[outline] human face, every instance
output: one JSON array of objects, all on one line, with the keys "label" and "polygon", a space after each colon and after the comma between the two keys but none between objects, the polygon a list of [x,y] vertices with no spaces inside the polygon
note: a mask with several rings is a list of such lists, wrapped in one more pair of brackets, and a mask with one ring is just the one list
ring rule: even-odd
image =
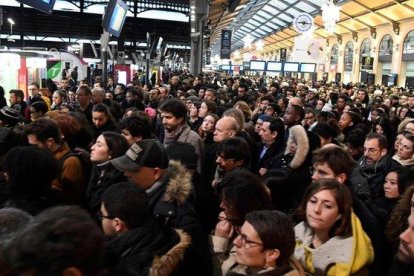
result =
[{"label": "human face", "polygon": [[90,98],[84,91],[80,90],[79,89],[76,93],[76,99],[81,106],[87,106],[89,103]]},{"label": "human face", "polygon": [[118,85],[115,87],[115,94],[120,94],[124,93],[124,89],[123,91],[122,86]]},{"label": "human face", "polygon": [[147,167],[141,166],[135,171],[125,171],[124,174],[128,179],[130,181],[134,183],[139,187],[145,189],[149,189],[157,179],[155,179],[154,174],[154,168]]},{"label": "human face", "polygon": [[204,89],[200,89],[198,93],[198,97],[201,99],[203,99],[205,95],[205,90]]},{"label": "human face", "polygon": [[198,112],[198,116],[202,118],[206,117],[208,114],[208,108],[205,102],[204,101],[201,105],[201,106]]},{"label": "human face", "polygon": [[246,94],[246,89],[242,87],[239,87],[238,90],[238,96],[241,97],[245,96]]},{"label": "human face", "polygon": [[155,89],[154,89],[150,91],[149,94],[149,100],[153,102],[158,100],[159,96],[159,91]]},{"label": "human face", "polygon": [[90,160],[95,163],[103,163],[110,160],[112,157],[111,158],[111,153],[108,147],[105,139],[103,135],[100,135],[97,139],[95,143],[91,148]]},{"label": "human face", "polygon": [[399,198],[400,196],[399,190],[398,187],[398,176],[396,172],[389,172],[386,177],[385,179],[384,186],[385,197],[391,199]]},{"label": "human face", "polygon": [[68,94],[68,99],[71,101],[75,101],[76,99],[76,93],[72,92],[74,91],[69,91]]},{"label": "human face", "polygon": [[352,120],[351,116],[347,113],[343,113],[340,118],[339,122],[339,126],[341,130],[345,129],[347,127],[352,126],[353,123]]},{"label": "human face", "polygon": [[239,167],[240,167],[241,164],[233,158],[228,158],[224,157],[221,153],[218,153],[217,156],[216,163],[219,167],[221,169],[226,172],[231,171],[236,168]]},{"label": "human face", "polygon": [[402,108],[399,114],[401,114],[398,116],[402,119],[404,119],[405,118],[408,111],[408,109],[406,108]]},{"label": "human face", "polygon": [[313,165],[314,171],[313,169],[312,180],[315,181],[316,181],[322,178],[333,179],[338,179],[334,172],[333,171],[329,166],[327,162],[323,162],[325,163],[316,163]]},{"label": "human face", "polygon": [[161,112],[162,123],[163,123],[165,129],[170,132],[176,130],[182,123],[184,118],[178,118],[174,116],[171,112]]},{"label": "human face", "polygon": [[130,146],[131,146],[136,142],[140,141],[141,139],[141,137],[140,136],[136,137],[132,136],[132,135],[128,129],[122,129],[121,133],[125,138],[127,141],[129,145]]},{"label": "human face", "polygon": [[262,100],[260,103],[259,108],[260,106],[260,110],[264,110],[262,111],[266,110],[266,108],[269,104],[269,100]]},{"label": "human face", "polygon": [[293,126],[296,122],[297,117],[296,113],[292,107],[288,107],[283,117],[284,124],[288,126]]},{"label": "human face", "polygon": [[337,101],[337,108],[342,109],[345,107],[346,103],[345,99],[341,98],[340,97]]},{"label": "human face", "polygon": [[128,103],[132,102],[134,99],[134,97],[131,93],[127,92],[125,98]]},{"label": "human face", "polygon": [[199,112],[197,108],[194,104],[191,104],[190,111],[190,117],[195,118],[193,117],[198,117]]},{"label": "human face", "polygon": [[28,89],[29,93],[30,96],[35,97],[39,96],[39,89],[34,85],[29,85]]},{"label": "human face", "polygon": [[39,110],[38,112],[35,108],[31,107],[30,108],[30,118],[32,122],[37,120],[43,117],[43,115]]},{"label": "human face", "polygon": [[168,93],[166,89],[166,88],[163,87],[159,89],[160,91],[160,98],[162,99],[166,99],[168,95]]},{"label": "human face", "polygon": [[404,136],[402,133],[400,135],[399,133],[396,137],[395,143],[394,146],[395,151],[399,151],[398,150],[400,143],[400,142]]},{"label": "human face", "polygon": [[216,125],[214,133],[214,141],[215,141],[219,143],[231,137],[232,137],[232,131],[230,128],[230,127],[229,123],[222,119],[224,119],[225,118],[221,119],[216,123]]},{"label": "human face", "polygon": [[45,143],[37,139],[37,136],[33,134],[29,134],[27,138],[28,138],[28,143],[33,146],[38,146],[36,147],[48,149],[47,143],[45,141]]},{"label": "human face", "polygon": [[276,131],[272,131],[269,129],[270,123],[271,122],[263,122],[262,126],[261,126],[259,134],[263,143],[269,146],[275,142],[277,136],[277,132]]},{"label": "human face", "polygon": [[365,92],[363,91],[358,91],[357,97],[362,101],[365,99]]},{"label": "human face", "polygon": [[399,145],[397,154],[400,159],[405,160],[411,159],[413,155],[414,151],[414,147],[413,143],[409,140],[407,138],[403,137],[400,142]]},{"label": "human face", "polygon": [[101,224],[105,235],[109,237],[113,237],[117,235],[117,233],[113,224],[113,218],[110,217],[105,207],[103,201],[101,204],[100,210],[100,214],[102,218]]},{"label": "human face", "polygon": [[104,126],[107,122],[109,118],[108,119],[107,115],[101,112],[93,112],[92,115],[92,121],[96,128],[98,128],[98,129]]},{"label": "human face", "polygon": [[64,89],[66,89],[69,85],[69,81],[64,79],[62,79],[60,83],[61,84],[61,88]]},{"label": "human face", "polygon": [[411,97],[408,97],[408,99],[407,103],[410,108],[413,108],[414,106],[414,97],[413,96],[409,96]]},{"label": "human face", "polygon": [[320,100],[317,101],[316,109],[318,110],[322,110],[322,109],[324,106],[324,102]]},{"label": "human face", "polygon": [[259,119],[257,119],[255,126],[255,132],[258,133],[259,133],[263,124],[263,120]]},{"label": "human face", "polygon": [[307,113],[306,115],[305,113],[304,121],[304,125],[306,126],[310,126],[314,123],[315,119],[315,117],[313,113]]},{"label": "human face", "polygon": [[414,123],[410,123],[412,122],[408,123],[407,122],[405,129],[405,131],[407,131],[414,135]]},{"label": "human face", "polygon": [[397,254],[397,258],[401,263],[412,266],[414,265],[414,215],[412,212],[408,219],[408,228],[399,236],[400,240],[400,245]]},{"label": "human face", "polygon": [[400,105],[406,105],[408,100],[408,97],[404,95],[402,96],[401,96],[399,101]]},{"label": "human face", "polygon": [[106,99],[113,100],[113,94],[109,92],[108,91],[105,95]]},{"label": "human face", "polygon": [[213,132],[215,128],[215,124],[216,122],[214,118],[214,117],[207,115],[204,119],[202,125],[202,130],[205,132]]},{"label": "human face", "polygon": [[246,221],[245,221],[243,225],[240,230],[239,234],[234,241],[236,248],[236,261],[238,264],[245,265],[249,267],[262,267],[266,265],[266,254],[268,250],[263,250],[262,242],[256,231],[252,225]]},{"label": "human face", "polygon": [[18,103],[19,102],[17,97],[16,94],[12,93],[10,93],[9,99],[10,105],[13,105]]},{"label": "human face", "polygon": [[307,222],[312,229],[316,232],[325,233],[329,233],[330,230],[335,223],[340,217],[340,216],[336,200],[332,191],[328,190],[321,190],[312,195],[309,199],[306,206],[306,214]]},{"label": "human face", "polygon": [[53,99],[53,103],[56,105],[58,105],[62,103],[62,99],[58,93],[54,93],[52,99]]},{"label": "human face", "polygon": [[214,101],[214,94],[213,92],[208,90],[208,91],[205,92],[204,99]]},{"label": "human face", "polygon": [[370,140],[365,140],[364,147],[364,154],[365,160],[368,165],[373,163],[376,162],[381,159],[383,155],[385,155],[386,151],[385,153],[383,149],[382,151],[379,146],[378,139],[368,139]]}]

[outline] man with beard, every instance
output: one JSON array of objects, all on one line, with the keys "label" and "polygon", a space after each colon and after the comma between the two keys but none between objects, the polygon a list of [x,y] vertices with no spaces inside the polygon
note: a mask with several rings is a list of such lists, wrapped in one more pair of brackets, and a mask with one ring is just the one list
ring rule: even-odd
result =
[{"label": "man with beard", "polygon": [[401,276],[410,275],[414,275],[414,215],[412,212],[408,219],[408,227],[400,236],[400,245],[393,264],[390,269],[389,274],[390,276],[396,275]]}]

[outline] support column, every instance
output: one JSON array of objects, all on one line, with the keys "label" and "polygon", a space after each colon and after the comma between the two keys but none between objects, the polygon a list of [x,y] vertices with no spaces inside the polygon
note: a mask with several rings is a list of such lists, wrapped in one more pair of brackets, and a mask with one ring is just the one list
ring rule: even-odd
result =
[{"label": "support column", "polygon": [[202,70],[203,48],[203,36],[205,21],[207,17],[208,13],[208,0],[190,0],[190,8],[191,12],[190,15],[191,37],[191,44],[190,67],[190,72],[194,75],[200,74]]}]

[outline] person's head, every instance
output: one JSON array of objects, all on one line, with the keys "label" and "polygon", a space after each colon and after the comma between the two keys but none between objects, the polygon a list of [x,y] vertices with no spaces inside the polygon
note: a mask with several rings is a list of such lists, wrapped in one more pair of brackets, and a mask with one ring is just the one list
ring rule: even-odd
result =
[{"label": "person's head", "polygon": [[7,251],[7,258],[11,266],[11,271],[17,275],[99,275],[103,267],[104,238],[100,229],[86,211],[76,206],[61,206],[49,209],[36,216],[28,226],[16,233]]},{"label": "person's head", "polygon": [[103,194],[99,217],[101,220],[103,230],[106,236],[112,237],[120,235],[137,228],[143,226],[152,220],[152,214],[149,205],[149,199],[147,194],[144,189],[137,187],[134,183],[126,182],[122,182],[110,186]]},{"label": "person's head", "polygon": [[337,181],[333,179],[325,179],[327,178],[316,181],[308,187],[299,208],[300,215],[304,216],[305,225],[311,228],[314,232],[318,232],[322,234],[327,234],[331,237],[336,236],[347,237],[352,235],[351,217],[352,209],[352,196],[347,186],[341,184]]},{"label": "person's head", "polygon": [[102,88],[93,88],[92,91],[92,102],[95,104],[103,103],[103,102],[105,98],[105,90]]},{"label": "person's head", "polygon": [[38,83],[36,82],[32,82],[28,87],[28,91],[30,96],[33,97],[39,97],[41,96],[39,90],[40,87]]},{"label": "person's head", "polygon": [[52,97],[54,105],[59,105],[63,103],[67,98],[67,94],[66,90],[58,90],[54,92]]},{"label": "person's head", "polygon": [[339,126],[341,130],[351,127],[361,122],[361,116],[354,112],[350,111],[342,114],[339,121]]},{"label": "person's head", "polygon": [[252,112],[249,106],[246,102],[242,101],[238,101],[233,107],[239,110],[243,113],[246,122],[251,120],[252,118]]},{"label": "person's head", "polygon": [[93,106],[92,115],[92,121],[95,127],[98,129],[102,128],[109,120],[112,120],[110,111],[108,107],[104,104],[102,103],[100,103]]},{"label": "person's head", "polygon": [[253,211],[262,210],[270,210],[272,207],[270,196],[265,186],[256,175],[244,169],[236,169],[224,176],[218,187],[218,193],[220,196],[221,202],[220,207],[226,215],[226,219],[235,226],[240,226],[244,223],[245,215]]},{"label": "person's head", "polygon": [[17,104],[21,103],[24,99],[24,94],[22,90],[18,89],[13,89],[9,91],[9,101],[11,106]]},{"label": "person's head", "polygon": [[18,231],[30,224],[33,218],[30,214],[22,210],[14,208],[2,208],[0,211],[0,251],[3,251],[7,247],[17,231]]},{"label": "person's head", "polygon": [[151,138],[151,127],[149,119],[147,117],[140,115],[129,117],[121,120],[118,124],[118,128],[122,131],[122,135],[127,139],[129,145],[131,146],[135,143],[143,139],[147,139]]},{"label": "person's head", "polygon": [[215,114],[217,111],[217,106],[215,102],[210,100],[203,100],[203,101],[198,112],[198,117],[204,118],[205,117],[209,114]]},{"label": "person's head", "polygon": [[414,135],[413,135],[410,133],[404,133],[403,136],[399,142],[398,150],[397,152],[397,156],[402,160],[409,160],[413,158],[414,150]]},{"label": "person's head", "polygon": [[356,160],[357,160],[364,154],[365,132],[362,130],[357,128],[350,131],[347,135],[346,140],[347,152]]},{"label": "person's head", "polygon": [[220,169],[226,172],[233,170],[240,167],[246,167],[249,165],[250,157],[250,149],[248,144],[243,138],[237,137],[232,137],[225,140],[219,144],[216,151],[217,155],[216,163],[219,168]]},{"label": "person's head", "polygon": [[366,136],[364,146],[364,157],[365,161],[368,165],[379,161],[382,157],[386,156],[387,152],[387,138],[383,135],[382,135],[375,133],[370,133]]},{"label": "person's head", "polygon": [[117,158],[125,154],[129,147],[129,146],[126,140],[121,134],[112,131],[108,131],[102,133],[97,139],[95,143],[91,148],[90,160],[95,163],[99,164],[104,163],[112,159]]},{"label": "person's head", "polygon": [[244,84],[240,84],[238,88],[238,95],[239,97],[243,97],[247,95],[248,88],[247,85]]},{"label": "person's head", "polygon": [[349,179],[353,170],[356,165],[355,161],[352,158],[344,149],[336,145],[329,144],[313,152],[313,167],[314,169],[312,177],[313,181],[317,181],[324,178],[334,179],[340,183],[343,184]]},{"label": "person's head", "polygon": [[114,96],[112,92],[106,92],[105,94],[105,98],[112,101],[114,97]]},{"label": "person's head", "polygon": [[128,103],[130,103],[136,101],[142,101],[143,99],[143,93],[139,88],[139,90],[135,88],[131,88],[127,89],[125,98]]},{"label": "person's head", "polygon": [[304,117],[304,111],[302,107],[297,105],[292,105],[288,106],[283,117],[284,124],[290,127],[301,122]]},{"label": "person's head", "polygon": [[285,214],[278,211],[263,210],[261,211],[255,211],[247,214],[243,225],[234,241],[236,248],[236,261],[238,264],[245,265],[251,268],[272,267],[283,267],[287,265],[289,259],[294,252],[295,242],[295,235],[292,220]]},{"label": "person's head", "polygon": [[30,117],[32,122],[33,122],[45,116],[45,115],[48,111],[48,107],[45,102],[41,101],[38,101],[31,104],[30,109]]},{"label": "person's head", "polygon": [[239,131],[239,126],[236,120],[232,117],[224,117],[217,121],[215,128],[214,135],[214,141],[220,143],[226,139],[236,136]]},{"label": "person's head", "polygon": [[126,88],[127,87],[123,84],[120,83],[116,85],[115,90],[114,90],[116,95],[121,95],[125,93]]},{"label": "person's head", "polygon": [[267,120],[263,122],[259,132],[262,142],[268,146],[272,145],[274,143],[279,140],[284,139],[284,133],[285,131],[283,121],[279,118],[268,118]]},{"label": "person's head", "polygon": [[345,94],[341,94],[338,96],[338,100],[336,101],[337,109],[341,109],[345,108],[345,107],[347,100],[347,96]]},{"label": "person's head", "polygon": [[187,113],[187,109],[185,104],[179,99],[174,98],[172,99],[168,99],[163,102],[160,107],[162,122],[165,129],[169,132],[176,130],[179,127],[186,122]]},{"label": "person's head", "polygon": [[87,86],[81,86],[77,89],[76,94],[76,101],[81,105],[79,106],[84,107],[88,106],[90,101],[92,97],[92,93],[91,89]]},{"label": "person's head", "polygon": [[15,126],[19,123],[20,119],[20,115],[19,111],[13,108],[6,106],[0,110],[0,127],[4,127],[6,126],[11,127]]},{"label": "person's head", "polygon": [[111,164],[120,171],[123,171],[128,180],[134,183],[138,186],[144,189],[149,189],[156,181],[160,180],[168,167],[168,157],[165,148],[159,141],[152,139],[145,139],[133,144],[126,152],[124,155],[118,158],[111,160]]},{"label": "person's head", "polygon": [[316,134],[320,139],[321,143],[321,147],[330,143],[337,137],[338,133],[338,132],[331,124],[327,123],[318,123],[312,130],[312,132]]},{"label": "person's head", "polygon": [[160,90],[156,88],[152,89],[151,89],[148,94],[149,96],[149,100],[152,102],[157,102],[159,100],[160,96]]},{"label": "person's head", "polygon": [[208,88],[205,92],[204,97],[205,100],[216,101],[217,94],[216,90],[212,88]]},{"label": "person's head", "polygon": [[69,80],[66,78],[62,78],[60,82],[60,88],[63,89],[68,89],[69,87]]},{"label": "person's head", "polygon": [[215,114],[210,114],[205,117],[204,118],[203,122],[201,126],[203,132],[208,133],[213,133],[215,129],[216,124],[219,119],[219,117]]},{"label": "person's head", "polygon": [[53,150],[56,146],[61,144],[61,136],[59,128],[56,122],[52,120],[48,119],[40,119],[25,126],[25,133],[28,139],[29,144],[34,145],[41,148],[45,148],[51,150]]},{"label": "person's head", "polygon": [[308,127],[312,125],[316,120],[316,118],[314,110],[311,108],[306,108],[305,110],[305,114],[303,122],[303,125]]},{"label": "person's head", "polygon": [[414,135],[414,121],[412,121],[408,122],[405,126],[404,131],[408,132]]},{"label": "person's head", "polygon": [[399,262],[410,267],[414,266],[414,214],[412,211],[411,214],[408,218],[408,226],[406,230],[399,235],[400,240],[400,244],[396,257]]},{"label": "person's head", "polygon": [[321,111],[325,105],[325,100],[323,99],[318,99],[316,106],[316,110]]},{"label": "person's head", "polygon": [[409,169],[405,167],[400,167],[395,169],[390,170],[385,177],[384,186],[385,197],[391,199],[399,199],[404,193],[408,187],[414,184],[414,173]]}]

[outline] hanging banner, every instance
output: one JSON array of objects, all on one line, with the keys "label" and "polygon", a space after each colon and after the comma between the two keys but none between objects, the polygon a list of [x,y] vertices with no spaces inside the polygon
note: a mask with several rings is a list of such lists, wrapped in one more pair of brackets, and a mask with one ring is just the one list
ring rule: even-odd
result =
[{"label": "hanging banner", "polygon": [[222,30],[221,43],[220,55],[220,59],[230,59],[231,47],[231,38],[232,32],[229,30]]}]

